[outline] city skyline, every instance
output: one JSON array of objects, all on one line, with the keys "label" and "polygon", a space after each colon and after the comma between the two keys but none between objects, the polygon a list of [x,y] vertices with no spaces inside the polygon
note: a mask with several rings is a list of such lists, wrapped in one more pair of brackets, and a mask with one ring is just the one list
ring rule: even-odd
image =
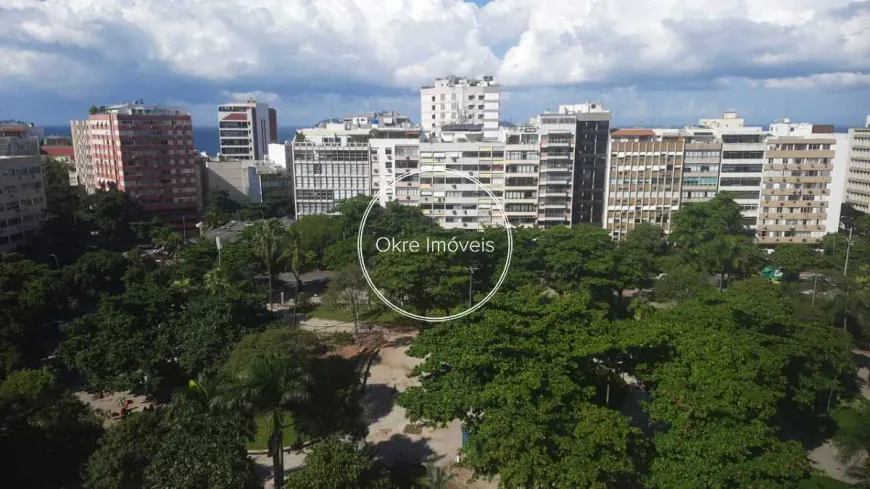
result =
[{"label": "city skyline", "polygon": [[[214,106],[253,97],[279,110],[281,126],[306,126],[328,117],[373,110],[397,110],[419,122],[419,87],[437,76],[494,76],[503,87],[502,120],[520,122],[546,108],[586,100],[601,100],[613,111],[614,125],[680,125],[733,108],[753,123],[768,123],[780,117],[846,126],[862,124],[870,95],[870,43],[861,29],[870,19],[870,3],[841,1],[766,2],[728,5],[664,0],[643,3],[535,2],[518,0],[402,2],[378,5],[362,0],[329,4],[262,0],[247,3],[242,16],[237,4],[219,1],[199,4],[191,0],[162,4],[68,0],[45,2],[12,0],[0,9],[0,50],[11,62],[0,68],[0,118],[29,119],[46,126],[61,125],[84,114],[91,104],[137,100],[186,106],[198,127],[214,127]],[[173,17],[173,27],[159,20]]]}]

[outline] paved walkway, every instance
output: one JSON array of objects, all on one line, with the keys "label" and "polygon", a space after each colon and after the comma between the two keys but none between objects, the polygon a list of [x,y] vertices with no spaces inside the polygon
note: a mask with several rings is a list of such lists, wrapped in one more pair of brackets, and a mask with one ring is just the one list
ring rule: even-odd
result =
[{"label": "paved walkway", "polygon": [[[809,452],[808,456],[814,467],[820,469],[828,476],[841,481],[849,483],[855,483],[859,481],[847,474],[849,467],[839,463],[837,460],[837,452],[831,441],[827,440],[826,442]],[[861,383],[861,393],[866,399],[870,400],[870,386],[868,386],[868,378],[870,378],[870,370],[866,365],[870,364],[870,351],[853,350],[853,353],[864,358],[863,364],[858,371],[859,382]]]},{"label": "paved walkway", "polygon": [[[406,351],[415,334],[394,334],[387,337],[389,343],[381,348],[378,360],[372,365],[363,402],[364,414],[369,426],[367,441],[377,446],[379,459],[386,465],[401,463],[432,463],[442,466],[452,466],[461,447],[461,425],[457,420],[446,427],[437,429],[415,427],[407,418],[405,409],[395,404],[395,395],[413,385],[417,385],[418,379],[410,377],[411,371],[421,360],[407,356]],[[345,330],[352,332],[353,325],[340,322],[311,317],[302,323],[303,328],[321,331],[326,328],[335,331]],[[457,471],[457,475],[451,483],[453,489],[495,489],[498,483],[483,481],[467,484],[471,471]],[[271,459],[265,455],[252,456],[258,467],[258,472],[264,477],[271,477]],[[287,452],[285,456],[285,469],[291,469],[304,464],[305,453]],[[274,486],[270,480],[265,484],[267,489]]]}]

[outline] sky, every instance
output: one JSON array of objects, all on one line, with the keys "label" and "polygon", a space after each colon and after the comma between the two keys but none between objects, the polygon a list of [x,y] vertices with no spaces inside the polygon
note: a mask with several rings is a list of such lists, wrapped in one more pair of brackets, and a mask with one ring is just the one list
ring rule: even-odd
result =
[{"label": "sky", "polygon": [[766,124],[783,115],[797,121],[861,126],[870,110],[870,1],[827,0],[437,0],[0,0],[0,119],[30,120],[42,125],[61,125],[86,116],[88,107],[136,99],[185,106],[198,126],[216,126],[216,104],[253,97],[277,108],[280,126],[306,126],[328,117],[373,110],[397,110],[420,120],[419,87],[442,75],[492,75],[502,84],[502,120],[520,122],[557,105],[593,100],[605,103],[617,125],[686,125],[733,108],[751,123]]}]

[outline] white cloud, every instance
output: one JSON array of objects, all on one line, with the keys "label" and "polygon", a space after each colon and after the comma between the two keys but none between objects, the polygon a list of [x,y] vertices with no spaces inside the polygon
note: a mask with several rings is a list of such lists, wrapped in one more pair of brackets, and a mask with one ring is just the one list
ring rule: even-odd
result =
[{"label": "white cloud", "polygon": [[[534,85],[581,83],[609,83],[623,86],[642,85],[648,79],[703,77],[710,80],[754,71],[785,70],[798,77],[813,75],[813,64],[825,65],[822,71],[867,72],[870,68],[870,8],[844,0],[772,0],[766,1],[668,0],[495,0],[482,7],[456,0],[230,0],[55,0],[49,1],[5,0],[0,8],[0,46],[7,50],[55,52],[73,62],[88,63],[100,74],[120,64],[151,73],[162,68],[181,76],[219,82],[250,78],[269,78],[277,82],[314,84],[323,79],[407,88],[443,74],[496,73],[505,84]],[[0,64],[0,80],[21,71],[21,67]],[[760,72],[755,79],[771,78]],[[500,59],[493,50],[505,52]]]},{"label": "white cloud", "polygon": [[870,74],[849,72],[841,72],[837,73],[823,73],[806,76],[783,78],[769,78],[760,80],[753,82],[757,85],[769,88],[804,89],[829,88],[848,88],[855,87],[870,86]]},{"label": "white cloud", "polygon": [[257,90],[244,92],[238,92],[222,91],[225,97],[233,101],[245,101],[253,99],[259,102],[275,105],[281,101],[281,96],[273,92],[268,92]]}]

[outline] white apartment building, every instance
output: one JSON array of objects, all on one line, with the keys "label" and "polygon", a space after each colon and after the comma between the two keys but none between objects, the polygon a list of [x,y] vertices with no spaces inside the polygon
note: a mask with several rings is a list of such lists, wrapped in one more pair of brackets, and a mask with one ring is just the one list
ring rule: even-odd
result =
[{"label": "white apartment building", "polygon": [[288,141],[289,142],[277,143],[271,143],[268,145],[267,160],[277,167],[283,168],[288,170],[292,168],[292,143]]},{"label": "white apartment building", "polygon": [[740,207],[745,224],[754,230],[758,219],[758,207],[767,134],[760,126],[747,127],[735,111],[726,111],[720,118],[700,119],[698,128],[688,128],[694,132],[707,130],[722,142],[721,153],[721,162],[719,167],[718,192],[728,194]]},{"label": "white apartment building", "polygon": [[277,125],[275,111],[269,108],[268,104],[259,103],[254,100],[250,101],[229,103],[218,106],[218,119],[221,156],[227,159],[243,161],[257,161],[266,159],[269,143],[277,141]]},{"label": "white apartment building", "polygon": [[848,175],[846,189],[845,201],[850,204],[856,209],[865,212],[870,212],[870,116],[868,116],[864,127],[854,127],[849,129],[848,138],[849,153],[848,158]]},{"label": "white apartment building", "polygon": [[46,207],[46,202],[41,161],[41,156],[37,155],[0,156],[0,252],[11,251],[24,243],[26,239],[36,233],[41,225]]},{"label": "white apartment building", "polygon": [[[361,195],[375,196],[382,186],[382,175],[387,175],[387,169],[395,171],[396,166],[393,160],[395,145],[412,147],[419,142],[420,128],[411,125],[407,117],[393,111],[350,116],[342,120],[329,119],[312,128],[300,129],[292,142],[292,157],[295,186],[294,194],[297,216],[332,212],[339,201]],[[371,144],[372,140],[384,140],[387,142]],[[408,149],[408,157],[414,151]],[[383,185],[393,179],[387,178]]]},{"label": "white apartment building", "polygon": [[481,127],[485,139],[496,139],[498,135],[500,112],[500,86],[490,75],[479,78],[465,78],[452,75],[444,78],[436,78],[434,84],[422,87],[420,92],[421,106],[421,125],[424,130],[437,132],[446,124],[475,124]]},{"label": "white apartment building", "polygon": [[[787,119],[780,119],[770,126],[770,136],[767,140],[766,160],[764,167],[757,232],[758,241],[763,244],[794,243],[819,243],[827,232],[835,232],[838,228],[841,201],[832,201],[834,183],[835,157],[838,141],[833,132],[833,126],[804,123],[792,123]],[[843,173],[845,160],[841,158],[839,174]]]}]

